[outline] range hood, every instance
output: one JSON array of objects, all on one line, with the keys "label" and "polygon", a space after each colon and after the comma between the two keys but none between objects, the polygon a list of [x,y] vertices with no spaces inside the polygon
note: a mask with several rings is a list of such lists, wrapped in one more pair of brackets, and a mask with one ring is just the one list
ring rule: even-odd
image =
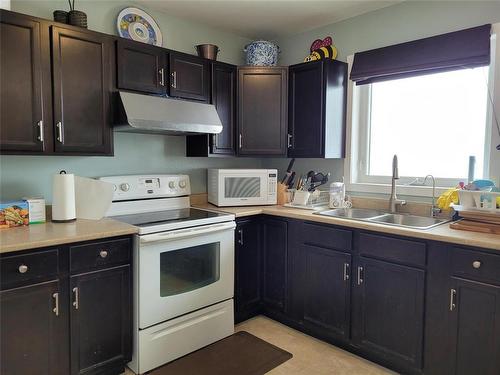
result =
[{"label": "range hood", "polygon": [[120,91],[119,93],[122,105],[119,123],[113,129],[120,132],[151,133],[175,135],[196,134],[204,133],[215,134],[222,132],[222,124],[214,106],[210,104],[199,103],[181,100],[138,94]]}]

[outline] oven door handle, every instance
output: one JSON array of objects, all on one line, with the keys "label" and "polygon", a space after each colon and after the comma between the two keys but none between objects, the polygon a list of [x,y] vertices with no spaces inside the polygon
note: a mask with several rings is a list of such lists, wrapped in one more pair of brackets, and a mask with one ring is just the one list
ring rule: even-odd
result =
[{"label": "oven door handle", "polygon": [[236,225],[234,221],[229,222],[202,226],[159,233],[155,234],[140,236],[140,243],[143,244],[150,244],[148,243],[171,241],[201,235],[213,233],[221,231],[234,229]]}]

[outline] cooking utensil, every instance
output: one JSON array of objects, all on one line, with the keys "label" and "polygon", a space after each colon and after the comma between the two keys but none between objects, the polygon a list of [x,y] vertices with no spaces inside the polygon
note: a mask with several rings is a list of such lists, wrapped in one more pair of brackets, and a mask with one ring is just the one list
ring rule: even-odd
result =
[{"label": "cooking utensil", "polygon": [[292,158],[287,168],[286,173],[281,182],[286,185],[288,185],[290,177],[291,177],[292,171],[293,166],[295,161],[295,158]]},{"label": "cooking utensil", "polygon": [[292,172],[290,177],[288,181],[288,188],[291,189],[293,188],[294,180],[294,179],[296,175],[296,173],[294,172]]}]

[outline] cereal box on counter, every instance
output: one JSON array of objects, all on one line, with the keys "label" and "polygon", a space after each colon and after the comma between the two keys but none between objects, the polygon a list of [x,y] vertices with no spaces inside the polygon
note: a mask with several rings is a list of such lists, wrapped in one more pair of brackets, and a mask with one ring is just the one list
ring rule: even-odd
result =
[{"label": "cereal box on counter", "polygon": [[0,205],[0,228],[7,228],[19,226],[28,225],[29,223],[29,212],[28,203],[24,200],[19,201],[1,202]]}]

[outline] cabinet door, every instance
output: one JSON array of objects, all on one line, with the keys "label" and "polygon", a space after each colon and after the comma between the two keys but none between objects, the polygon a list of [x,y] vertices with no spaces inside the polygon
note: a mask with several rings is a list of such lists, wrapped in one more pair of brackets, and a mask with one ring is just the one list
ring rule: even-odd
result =
[{"label": "cabinet door", "polygon": [[238,222],[235,234],[236,236],[235,245],[235,260],[236,264],[235,279],[235,305],[236,321],[240,321],[248,318],[254,315],[259,308],[260,302],[261,253],[260,240],[260,225],[258,220],[251,219]]},{"label": "cabinet door", "polygon": [[117,82],[118,88],[162,95],[166,93],[166,81],[168,72],[165,67],[166,63],[166,54],[164,50],[160,48],[142,43],[124,40],[121,39],[117,41],[117,70],[118,80]]},{"label": "cabinet door", "polygon": [[71,374],[92,374],[103,373],[108,369],[123,369],[124,363],[130,360],[131,348],[131,296],[130,265],[74,276],[70,280],[70,286],[72,294],[71,303]]},{"label": "cabinet door", "polygon": [[262,241],[263,245],[263,301],[266,307],[277,310],[282,311],[286,310],[287,272],[287,222],[283,220],[267,218],[263,220],[263,237]]},{"label": "cabinet door", "polygon": [[461,279],[453,278],[454,287],[451,291],[450,299],[451,331],[451,340],[453,344],[453,351],[454,374],[459,375],[477,374],[486,375],[500,375],[500,287]]},{"label": "cabinet door", "polygon": [[110,103],[111,87],[110,82],[110,39],[102,35],[89,32],[80,32],[52,26],[53,93],[54,97],[54,121],[56,141],[55,146],[56,152],[83,154],[112,154]]},{"label": "cabinet door", "polygon": [[230,155],[235,155],[236,109],[236,67],[231,65],[216,62],[212,64],[212,103],[215,107],[223,125],[223,129],[221,133],[212,136],[211,149],[211,153],[215,154]]},{"label": "cabinet door", "polygon": [[353,301],[355,307],[352,326],[354,343],[358,345],[375,357],[393,364],[402,369],[408,368],[420,369],[422,365],[424,306],[424,293],[425,271],[409,267],[361,257],[352,275],[356,277],[355,282]]},{"label": "cabinet door", "polygon": [[281,67],[271,68],[240,68],[238,77],[238,153],[242,155],[267,155],[271,156],[286,155],[287,119],[288,96],[287,91],[287,68]]},{"label": "cabinet door", "polygon": [[209,103],[209,77],[210,71],[208,61],[192,55],[182,54],[170,52],[170,96],[200,101]]},{"label": "cabinet door", "polygon": [[302,245],[300,261],[303,268],[303,274],[301,279],[303,287],[303,320],[305,324],[321,330],[323,334],[348,339],[350,323],[350,275],[351,255],[349,254],[309,245]]},{"label": "cabinet door", "polygon": [[324,122],[325,104],[323,68],[323,62],[301,64],[294,67],[290,67],[289,78],[289,128],[290,140],[288,153],[289,157],[315,157],[319,158],[324,156]]},{"label": "cabinet door", "polygon": [[42,107],[42,88],[40,23],[18,15],[2,12],[0,18],[0,95],[1,99],[0,114],[1,131],[0,136],[0,151],[40,152],[44,150]]},{"label": "cabinet door", "polygon": [[59,361],[58,350],[62,347],[68,345],[59,339],[61,330],[66,325],[60,320],[64,319],[60,309],[61,305],[58,280],[45,283],[13,289],[0,292],[0,335],[1,339],[0,346],[0,374],[5,375],[43,375],[66,374],[60,367],[64,361]]}]

